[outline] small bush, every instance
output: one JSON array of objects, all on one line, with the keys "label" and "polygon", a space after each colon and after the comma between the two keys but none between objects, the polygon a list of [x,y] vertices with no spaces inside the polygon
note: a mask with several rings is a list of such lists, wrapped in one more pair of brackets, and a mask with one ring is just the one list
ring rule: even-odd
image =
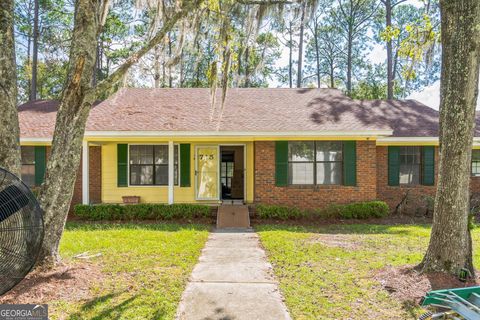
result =
[{"label": "small bush", "polygon": [[284,220],[297,219],[308,216],[306,215],[308,214],[304,211],[294,207],[289,207],[273,205],[256,205],[256,213],[260,219],[275,219]]},{"label": "small bush", "polygon": [[261,219],[268,219],[291,220],[303,218],[308,218],[312,219],[323,218],[328,219],[332,218],[355,219],[379,218],[387,216],[389,212],[389,207],[384,201],[370,201],[368,202],[362,202],[343,205],[332,205],[326,208],[312,211],[304,211],[294,207],[289,207],[273,205],[256,205],[256,214]]},{"label": "small bush", "polygon": [[74,208],[74,215],[82,219],[95,221],[104,220],[164,220],[181,219],[204,218],[209,217],[211,212],[211,207],[206,205],[186,204],[175,204],[171,205],[163,204],[135,204],[129,205],[107,204],[100,204],[98,205],[76,205]]},{"label": "small bush", "polygon": [[334,205],[329,207],[325,210],[328,216],[332,217],[336,217],[346,219],[359,219],[378,218],[382,218],[387,216],[389,211],[388,205],[382,201],[369,201],[365,202],[361,202],[353,203],[342,205]]}]

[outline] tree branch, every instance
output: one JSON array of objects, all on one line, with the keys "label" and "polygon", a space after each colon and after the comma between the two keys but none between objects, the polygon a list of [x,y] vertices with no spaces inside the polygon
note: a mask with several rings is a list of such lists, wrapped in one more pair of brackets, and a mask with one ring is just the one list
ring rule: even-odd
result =
[{"label": "tree branch", "polygon": [[396,6],[402,3],[408,1],[406,0],[401,0],[397,2],[392,4],[391,7],[392,9]]},{"label": "tree branch", "polygon": [[197,6],[201,4],[204,0],[188,0],[180,11],[178,11],[169,18],[158,32],[149,40],[147,44],[134,53],[107,78],[100,82],[95,89],[95,94],[97,98],[110,89],[120,81],[128,71],[132,65],[133,65],[154,47],[159,44],[180,19],[182,19]]}]

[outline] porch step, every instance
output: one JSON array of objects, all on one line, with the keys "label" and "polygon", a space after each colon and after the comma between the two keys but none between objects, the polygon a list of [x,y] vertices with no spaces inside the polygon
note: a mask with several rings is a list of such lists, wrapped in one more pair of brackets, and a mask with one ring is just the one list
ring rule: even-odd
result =
[{"label": "porch step", "polygon": [[217,228],[249,228],[250,224],[249,211],[248,206],[244,205],[233,205],[223,204],[218,207],[217,218]]}]

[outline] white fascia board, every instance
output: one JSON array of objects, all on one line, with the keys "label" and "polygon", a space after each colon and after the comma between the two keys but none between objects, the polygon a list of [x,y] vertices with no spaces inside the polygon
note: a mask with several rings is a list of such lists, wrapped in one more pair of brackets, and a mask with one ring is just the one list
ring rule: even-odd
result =
[{"label": "white fascia board", "polygon": [[[416,143],[421,144],[433,144],[438,145],[439,143],[439,138],[437,137],[382,137],[377,139],[377,145],[399,145],[403,143],[408,144]],[[474,137],[473,140],[473,146],[480,146],[480,137]]]},{"label": "white fascia board", "polygon": [[356,131],[285,131],[281,132],[273,131],[274,132],[264,131],[259,132],[251,131],[85,131],[85,137],[166,137],[225,137],[240,136],[269,137],[273,136],[277,137],[298,136],[310,137],[315,136],[360,136],[364,137],[381,136],[387,136],[392,134],[392,130],[360,130]]},{"label": "white fascia board", "polygon": [[24,138],[20,138],[20,143],[50,143],[52,142],[52,138],[50,137],[22,137]]},{"label": "white fascia board", "polygon": [[438,142],[438,137],[382,137],[377,140],[379,142],[428,142]]}]

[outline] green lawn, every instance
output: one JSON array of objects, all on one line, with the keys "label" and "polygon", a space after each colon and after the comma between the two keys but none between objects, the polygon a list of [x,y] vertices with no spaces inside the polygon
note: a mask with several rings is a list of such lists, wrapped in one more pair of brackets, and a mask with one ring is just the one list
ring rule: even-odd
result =
[{"label": "green lawn", "polygon": [[[392,298],[372,277],[375,271],[388,265],[397,266],[419,263],[428,244],[430,226],[422,225],[401,225],[395,226],[358,224],[356,225],[334,225],[311,228],[275,225],[262,225],[254,227],[259,234],[280,283],[280,287],[292,316],[295,319],[412,319],[414,314],[420,311]],[[474,262],[478,268],[480,262],[480,249],[475,250]],[[480,229],[474,232],[474,242],[480,241]]]},{"label": "green lawn", "polygon": [[88,261],[98,266],[105,277],[100,283],[95,283],[91,289],[90,299],[77,302],[49,301],[50,312],[52,319],[173,319],[179,301],[190,273],[197,261],[208,235],[209,226],[197,225],[155,224],[77,224],[69,223],[61,243],[61,255],[68,263],[77,263],[78,259],[72,259],[76,255],[87,251],[91,255],[101,253],[102,255]]}]

